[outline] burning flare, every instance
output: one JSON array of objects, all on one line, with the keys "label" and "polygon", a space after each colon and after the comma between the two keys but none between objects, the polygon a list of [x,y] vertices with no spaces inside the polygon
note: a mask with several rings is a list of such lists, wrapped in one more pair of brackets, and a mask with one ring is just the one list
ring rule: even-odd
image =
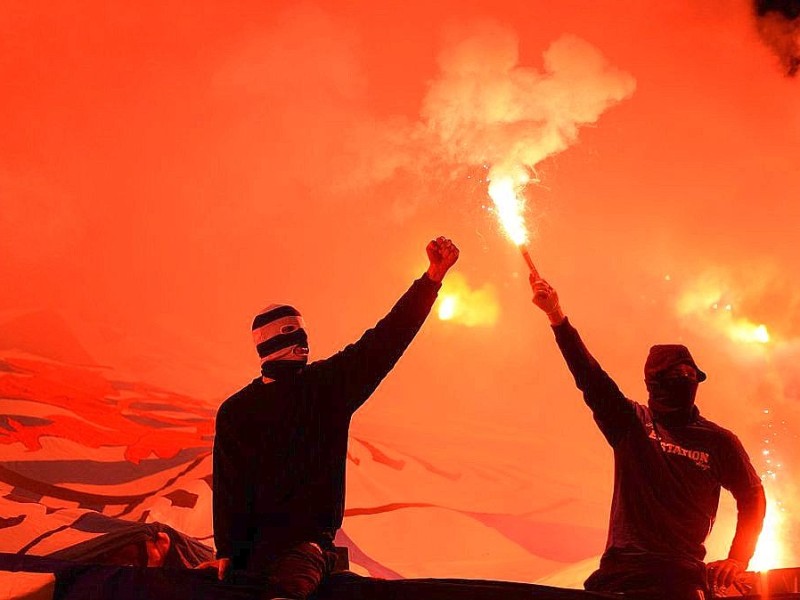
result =
[{"label": "burning flare", "polygon": [[520,247],[526,245],[529,237],[524,218],[525,204],[522,192],[530,179],[529,173],[522,169],[515,169],[515,172],[508,172],[490,173],[488,192],[493,201],[497,215],[505,233],[513,243]]},{"label": "burning flare", "polygon": [[447,278],[439,295],[438,316],[440,320],[449,321],[470,327],[479,326],[491,326],[496,322],[499,315],[499,304],[494,288],[489,284],[477,289],[471,289],[464,276],[458,273],[451,273]]},{"label": "burning flare", "polygon": [[534,264],[527,247],[528,235],[524,217],[525,203],[523,191],[530,179],[530,171],[522,165],[516,165],[510,168],[498,167],[493,168],[488,177],[489,185],[489,194],[494,203],[495,209],[504,231],[511,241],[517,245],[533,276],[539,278],[538,272]]},{"label": "burning flare", "polygon": [[762,529],[755,552],[747,568],[751,571],[765,571],[785,566],[784,554],[785,512],[780,502],[776,501],[768,495],[766,514]]}]

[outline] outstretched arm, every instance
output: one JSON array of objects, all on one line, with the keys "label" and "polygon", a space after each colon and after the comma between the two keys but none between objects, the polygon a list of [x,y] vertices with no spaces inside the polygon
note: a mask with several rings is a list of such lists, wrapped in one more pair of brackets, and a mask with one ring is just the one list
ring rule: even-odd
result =
[{"label": "outstretched arm", "polygon": [[533,303],[547,315],[555,334],[557,343],[578,387],[583,393],[585,402],[592,411],[596,422],[611,445],[614,445],[626,428],[635,418],[635,409],[633,403],[625,397],[616,384],[602,368],[583,343],[576,329],[570,324],[563,311],[556,290],[541,278],[531,275],[530,282],[533,293]]},{"label": "outstretched arm", "polygon": [[352,412],[364,403],[392,368],[411,342],[427,317],[435,300],[443,278],[458,259],[459,251],[452,241],[442,236],[428,243],[426,250],[430,265],[425,274],[414,282],[386,316],[377,323],[375,327],[365,332],[359,340],[328,359],[309,365],[322,385],[328,387],[336,398]]}]

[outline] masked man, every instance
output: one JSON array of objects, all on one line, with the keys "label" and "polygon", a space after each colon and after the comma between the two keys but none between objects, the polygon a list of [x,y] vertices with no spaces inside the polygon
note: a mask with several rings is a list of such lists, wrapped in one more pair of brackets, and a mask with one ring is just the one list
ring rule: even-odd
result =
[{"label": "masked man", "polygon": [[[737,436],[701,416],[694,402],[698,384],[707,378],[684,345],[658,345],[652,347],[643,368],[649,399],[647,407],[626,398],[585,347],[578,333],[562,312],[557,293],[546,281],[531,276],[534,303],[547,314],[554,331],[557,344],[602,433],[614,451],[615,477],[607,544],[599,568],[585,581],[585,589],[595,591],[641,593],[646,598],[677,600],[703,598],[707,583],[716,588],[730,585],[741,575],[753,554],[765,513],[765,496],[761,482]],[[721,486],[731,491],[738,506],[737,527],[727,559],[704,565],[705,548],[703,544],[715,520]]]},{"label": "masked man", "polygon": [[354,412],[368,399],[409,345],[429,313],[445,275],[460,254],[453,242],[442,237],[430,242],[426,248],[430,264],[426,273],[413,283],[388,314],[358,340],[330,358],[307,364],[308,344],[304,321],[297,310],[288,305],[271,305],[255,317],[252,329],[261,363],[261,376],[225,401],[217,413],[213,460],[213,511],[217,559],[201,566],[216,568],[221,580],[231,567],[265,579],[272,598],[305,599],[331,570],[335,561],[334,535],[342,525],[345,501],[345,471],[349,423]]}]

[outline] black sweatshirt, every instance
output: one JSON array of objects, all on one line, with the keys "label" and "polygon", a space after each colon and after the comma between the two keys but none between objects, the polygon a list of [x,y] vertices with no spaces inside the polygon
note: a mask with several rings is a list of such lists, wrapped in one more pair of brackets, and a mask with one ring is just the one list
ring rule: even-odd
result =
[{"label": "black sweatshirt", "polygon": [[348,430],[352,415],[370,396],[407,348],[429,313],[441,285],[422,275],[399,300],[387,316],[354,343],[327,359],[312,363],[300,370],[296,376],[267,383],[258,378],[224,402],[217,413],[213,477],[214,531],[218,557],[232,558],[235,568],[246,568],[250,557],[268,555],[298,541],[314,541],[328,545],[343,521]]},{"label": "black sweatshirt", "polygon": [[746,564],[753,554],[765,513],[765,498],[762,485],[740,441],[734,434],[699,415],[686,425],[668,427],[654,421],[650,409],[626,398],[585,347],[576,329],[567,320],[553,328],[558,345],[576,382],[600,429],[613,449],[615,461],[615,477],[608,538],[605,555],[646,555],[699,563],[705,556],[704,542],[715,520],[721,487],[728,489],[737,501],[738,521],[729,556]]}]

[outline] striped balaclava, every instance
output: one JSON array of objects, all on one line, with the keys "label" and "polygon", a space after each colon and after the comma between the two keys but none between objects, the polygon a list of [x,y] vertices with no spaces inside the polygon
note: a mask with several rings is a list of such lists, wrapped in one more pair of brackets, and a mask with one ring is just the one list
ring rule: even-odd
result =
[{"label": "striped balaclava", "polygon": [[299,312],[293,306],[278,304],[272,304],[264,309],[255,317],[252,327],[253,338],[261,361],[261,371],[264,376],[273,379],[278,379],[295,373],[307,364],[308,356],[308,341],[303,319]]}]

